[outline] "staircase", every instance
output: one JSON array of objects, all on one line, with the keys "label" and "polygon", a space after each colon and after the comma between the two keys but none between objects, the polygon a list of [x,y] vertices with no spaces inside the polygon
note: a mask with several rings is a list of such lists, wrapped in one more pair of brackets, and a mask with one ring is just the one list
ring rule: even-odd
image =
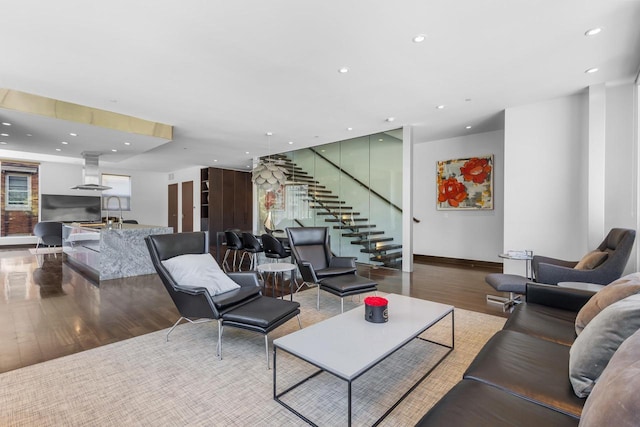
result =
[{"label": "staircase", "polygon": [[384,231],[377,229],[375,224],[370,224],[369,219],[364,217],[345,201],[341,200],[312,176],[294,163],[285,155],[270,156],[278,161],[278,165],[286,170],[287,180],[287,185],[303,185],[307,186],[303,195],[309,203],[310,209],[316,210],[315,214],[318,219],[324,216],[324,221],[328,226],[341,231],[341,236],[349,240],[350,244],[362,246],[361,252],[370,255],[369,260],[375,265],[393,268],[401,268],[402,245],[393,243],[393,237],[386,237]]}]

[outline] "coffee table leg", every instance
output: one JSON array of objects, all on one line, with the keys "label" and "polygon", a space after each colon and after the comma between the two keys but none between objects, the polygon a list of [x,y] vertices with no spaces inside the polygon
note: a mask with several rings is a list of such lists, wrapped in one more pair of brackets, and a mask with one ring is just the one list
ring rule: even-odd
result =
[{"label": "coffee table leg", "polygon": [[352,422],[352,383],[349,379],[348,384],[348,426],[351,426]]}]

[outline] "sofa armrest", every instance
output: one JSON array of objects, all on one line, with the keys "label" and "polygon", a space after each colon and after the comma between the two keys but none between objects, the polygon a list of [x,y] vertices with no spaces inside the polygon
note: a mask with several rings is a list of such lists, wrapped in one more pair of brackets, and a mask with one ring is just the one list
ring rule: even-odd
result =
[{"label": "sofa armrest", "polygon": [[601,284],[605,285],[611,283],[611,272],[604,268],[597,267],[592,270],[578,270],[571,267],[566,267],[544,263],[540,263],[536,275],[536,280],[541,283],[552,284],[556,284],[560,282],[580,282]]},{"label": "sofa armrest", "polygon": [[356,258],[354,257],[345,257],[335,256],[330,259],[329,267],[334,268],[347,268],[351,267],[355,268],[356,266],[355,262]]},{"label": "sofa armrest", "polygon": [[579,289],[559,287],[555,285],[542,284],[529,282],[526,286],[526,299],[527,303],[532,303],[575,312],[578,312],[582,307],[594,294],[594,292]]}]

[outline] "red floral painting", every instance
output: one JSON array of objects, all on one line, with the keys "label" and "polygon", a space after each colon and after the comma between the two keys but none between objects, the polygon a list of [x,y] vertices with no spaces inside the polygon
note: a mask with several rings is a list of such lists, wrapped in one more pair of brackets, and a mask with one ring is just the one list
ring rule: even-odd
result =
[{"label": "red floral painting", "polygon": [[456,159],[437,162],[437,200],[436,205],[438,210],[463,209],[493,209],[493,155],[475,157],[464,159]]}]

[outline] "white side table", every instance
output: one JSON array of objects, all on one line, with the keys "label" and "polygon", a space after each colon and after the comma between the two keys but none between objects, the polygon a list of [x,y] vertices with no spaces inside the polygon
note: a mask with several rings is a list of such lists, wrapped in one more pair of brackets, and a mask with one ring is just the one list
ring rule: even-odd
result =
[{"label": "white side table", "polygon": [[559,282],[557,285],[560,287],[579,289],[595,292],[597,292],[606,286],[604,285],[591,283],[581,282]]},{"label": "white side table", "polygon": [[279,273],[282,277],[282,281],[284,284],[284,273],[289,271],[291,273],[290,286],[290,296],[291,302],[293,299],[293,290],[294,276],[297,266],[293,264],[289,263],[277,263],[272,263],[262,264],[257,266],[257,271],[261,274],[265,273],[269,274],[274,273],[274,283],[273,294],[274,298],[277,286],[277,279]]}]

